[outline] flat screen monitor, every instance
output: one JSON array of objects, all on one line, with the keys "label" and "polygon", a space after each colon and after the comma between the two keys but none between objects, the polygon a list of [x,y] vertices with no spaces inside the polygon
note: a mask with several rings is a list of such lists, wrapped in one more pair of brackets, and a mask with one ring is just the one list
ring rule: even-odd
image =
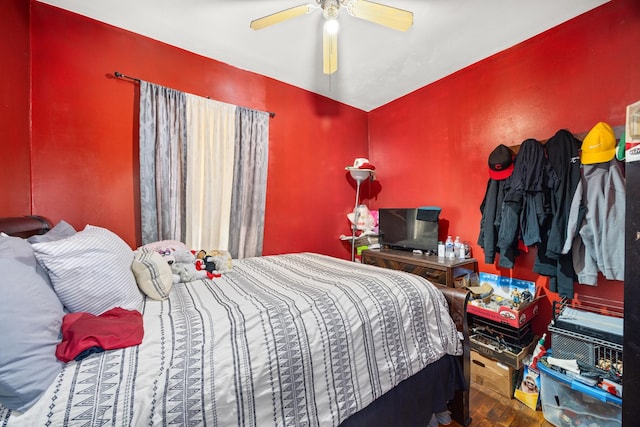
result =
[{"label": "flat screen monitor", "polygon": [[437,207],[423,207],[419,208],[379,208],[379,237],[381,245],[396,249],[411,250],[417,249],[425,251],[437,252],[438,238],[438,220],[441,209]]}]

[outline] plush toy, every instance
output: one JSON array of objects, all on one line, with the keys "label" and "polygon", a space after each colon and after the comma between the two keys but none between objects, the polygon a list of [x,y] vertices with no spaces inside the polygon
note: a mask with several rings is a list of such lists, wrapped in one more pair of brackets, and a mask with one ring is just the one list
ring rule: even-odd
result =
[{"label": "plush toy", "polygon": [[197,270],[195,264],[189,263],[174,262],[171,266],[171,269],[173,273],[173,280],[174,284],[182,282],[182,283],[186,283],[195,280],[205,278],[209,278],[205,271],[201,271]]},{"label": "plush toy", "polygon": [[178,248],[173,251],[172,250],[171,256],[173,256],[176,262],[181,263],[187,263],[194,264],[196,259],[194,254],[190,251],[187,249],[185,249]]},{"label": "plush toy", "polygon": [[231,271],[233,267],[231,255],[228,251],[220,250],[213,250],[209,251],[201,250],[196,253],[196,267],[213,274],[217,274],[217,275]]},{"label": "plush toy", "polygon": [[160,253],[170,266],[173,274],[173,283],[186,283],[191,281],[208,277],[207,273],[196,268],[195,261],[195,255],[187,249],[185,245],[172,245],[168,247],[157,247],[156,251]]},{"label": "plush toy", "polygon": [[377,233],[377,210],[375,216],[372,211],[370,211],[366,205],[362,204],[356,207],[355,211],[347,214],[347,216],[352,225],[356,225],[356,229],[361,231],[361,235],[371,235]]}]

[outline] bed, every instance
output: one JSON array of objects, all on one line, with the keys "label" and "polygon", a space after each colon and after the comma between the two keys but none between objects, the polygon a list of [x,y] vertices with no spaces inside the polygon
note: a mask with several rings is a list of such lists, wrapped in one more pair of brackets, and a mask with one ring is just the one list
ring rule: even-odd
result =
[{"label": "bed", "polygon": [[[145,335],[139,344],[92,353],[66,363],[56,360],[61,368],[26,410],[10,409],[0,403],[0,426],[48,425],[81,426],[105,425],[274,426],[427,426],[432,413],[449,408],[458,424],[468,425],[469,344],[466,326],[467,291],[436,286],[416,275],[360,264],[313,253],[298,253],[233,260],[233,269],[219,277],[175,284],[165,300],[143,297],[140,311]],[[40,216],[0,218],[0,231],[21,238],[52,233],[52,224]],[[12,373],[0,367],[0,385],[3,376]]]}]

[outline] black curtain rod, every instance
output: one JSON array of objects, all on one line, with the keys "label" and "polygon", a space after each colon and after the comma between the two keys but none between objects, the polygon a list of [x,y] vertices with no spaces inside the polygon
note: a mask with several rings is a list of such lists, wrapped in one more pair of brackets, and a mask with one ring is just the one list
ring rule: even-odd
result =
[{"label": "black curtain rod", "polygon": [[[121,73],[117,71],[115,71],[114,74],[115,77],[119,78],[126,79],[134,81],[138,83],[140,83],[141,80],[138,78],[128,76]],[[268,112],[268,113],[271,119],[275,117],[275,113],[273,112]],[[210,99],[209,97],[206,98]]]}]

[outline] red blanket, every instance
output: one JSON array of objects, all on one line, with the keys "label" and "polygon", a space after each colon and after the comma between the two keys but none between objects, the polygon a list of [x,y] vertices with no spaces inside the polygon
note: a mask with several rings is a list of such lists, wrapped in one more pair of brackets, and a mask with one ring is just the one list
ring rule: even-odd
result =
[{"label": "red blanket", "polygon": [[63,339],[56,349],[56,357],[66,363],[74,359],[82,353],[92,349],[100,351],[115,349],[138,345],[142,342],[144,332],[141,312],[116,307],[97,316],[89,313],[70,313],[64,316],[62,326]]}]

